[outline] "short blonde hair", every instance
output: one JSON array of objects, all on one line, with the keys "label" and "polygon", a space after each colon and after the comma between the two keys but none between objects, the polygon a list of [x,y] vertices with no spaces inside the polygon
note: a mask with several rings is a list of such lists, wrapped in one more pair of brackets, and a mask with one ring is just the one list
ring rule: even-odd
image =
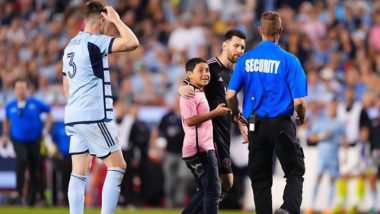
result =
[{"label": "short blonde hair", "polygon": [[260,26],[262,34],[266,36],[274,36],[281,33],[281,27],[282,27],[280,15],[276,12],[272,11],[267,11],[269,12],[264,12],[261,16],[260,22]]}]

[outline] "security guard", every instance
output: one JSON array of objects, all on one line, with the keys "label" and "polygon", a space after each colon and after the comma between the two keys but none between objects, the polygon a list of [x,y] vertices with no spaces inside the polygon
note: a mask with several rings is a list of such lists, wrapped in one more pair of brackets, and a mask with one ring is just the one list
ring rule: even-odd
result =
[{"label": "security guard", "polygon": [[[0,140],[2,144],[6,144],[11,139],[16,155],[16,186],[18,193],[17,203],[21,203],[24,201],[23,196],[23,191],[25,184],[25,171],[27,167],[29,170],[29,178],[27,202],[28,206],[34,206],[37,200],[36,196],[38,194],[42,195],[43,189],[43,182],[41,182],[43,178],[43,158],[40,153],[41,141],[48,133],[51,127],[52,123],[51,107],[47,104],[37,99],[30,95],[30,84],[28,80],[23,78],[15,79],[14,85],[15,99],[6,105],[5,112],[6,112],[3,124],[3,135]],[[47,117],[44,124],[40,116],[45,113]]]},{"label": "security guard", "polygon": [[272,214],[272,206],[271,188],[272,184],[272,153],[275,152],[285,173],[286,183],[283,198],[284,202],[280,209],[275,210],[275,214],[288,213],[294,214],[299,213],[302,199],[303,177],[305,170],[303,150],[296,141],[296,129],[291,119],[294,109],[297,113],[297,124],[303,124],[305,115],[306,105],[304,98],[307,94],[307,83],[304,71],[298,59],[293,55],[282,49],[277,43],[283,30],[279,14],[275,12],[264,12],[261,17],[259,31],[262,37],[262,42],[255,48],[239,58],[232,76],[226,96],[228,104],[237,119],[239,114],[238,105],[234,99],[237,92],[244,88],[243,117],[248,121],[249,155],[249,176],[252,182],[256,210],[257,214]]}]

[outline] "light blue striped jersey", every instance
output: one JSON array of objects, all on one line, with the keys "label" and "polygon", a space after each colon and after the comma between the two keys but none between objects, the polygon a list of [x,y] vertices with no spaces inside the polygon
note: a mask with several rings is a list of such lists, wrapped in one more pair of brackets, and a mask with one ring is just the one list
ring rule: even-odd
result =
[{"label": "light blue striped jersey", "polygon": [[346,133],[345,129],[345,125],[343,121],[336,117],[330,118],[325,111],[311,126],[309,131],[307,133],[307,137],[313,134],[317,134],[315,135],[330,133],[330,137],[327,139],[321,140],[317,145],[318,150],[321,158],[326,161],[335,160],[338,156],[339,148],[344,137]]},{"label": "light blue striped jersey", "polygon": [[63,74],[67,77],[69,89],[69,95],[68,102],[65,107],[65,125],[72,125],[82,123],[91,123],[103,121],[108,121],[114,119],[113,110],[113,104],[110,79],[110,75],[107,55],[111,52],[112,45],[114,38],[104,35],[96,35],[84,32],[79,32],[70,42],[64,50],[63,61]]}]

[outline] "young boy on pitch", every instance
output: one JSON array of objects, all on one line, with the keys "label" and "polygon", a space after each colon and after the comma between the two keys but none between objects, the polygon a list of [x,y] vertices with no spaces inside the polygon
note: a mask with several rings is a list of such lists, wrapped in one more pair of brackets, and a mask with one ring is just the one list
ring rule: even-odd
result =
[{"label": "young boy on pitch", "polygon": [[192,58],[186,62],[185,68],[190,81],[190,85],[194,87],[195,95],[192,99],[185,99],[180,96],[180,112],[182,119],[182,123],[185,134],[182,151],[182,156],[185,161],[187,166],[195,177],[198,184],[198,190],[190,202],[185,208],[182,213],[193,213],[193,210],[197,210],[197,206],[199,201],[203,199],[203,213],[213,214],[217,213],[219,200],[221,192],[217,161],[213,140],[212,124],[211,119],[215,117],[224,115],[231,110],[221,103],[217,108],[212,111],[209,110],[209,106],[203,89],[210,81],[210,73],[208,65],[204,59],[198,58]]}]

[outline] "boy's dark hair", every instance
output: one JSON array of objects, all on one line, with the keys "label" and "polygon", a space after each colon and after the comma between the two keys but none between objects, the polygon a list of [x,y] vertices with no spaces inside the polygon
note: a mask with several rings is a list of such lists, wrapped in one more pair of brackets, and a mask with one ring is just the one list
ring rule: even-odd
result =
[{"label": "boy's dark hair", "polygon": [[103,12],[106,12],[105,7],[101,2],[97,1],[88,1],[85,5],[84,10],[84,14],[85,18],[88,18],[93,15],[100,15],[102,11]]},{"label": "boy's dark hair", "polygon": [[246,37],[245,34],[241,31],[236,29],[232,29],[232,30],[227,31],[224,36],[224,41],[230,40],[233,36],[235,36],[241,39],[244,39],[245,41]]},{"label": "boy's dark hair", "polygon": [[201,58],[192,58],[188,60],[185,65],[186,72],[191,71],[193,71],[197,64],[203,63],[207,63],[207,61]]}]

